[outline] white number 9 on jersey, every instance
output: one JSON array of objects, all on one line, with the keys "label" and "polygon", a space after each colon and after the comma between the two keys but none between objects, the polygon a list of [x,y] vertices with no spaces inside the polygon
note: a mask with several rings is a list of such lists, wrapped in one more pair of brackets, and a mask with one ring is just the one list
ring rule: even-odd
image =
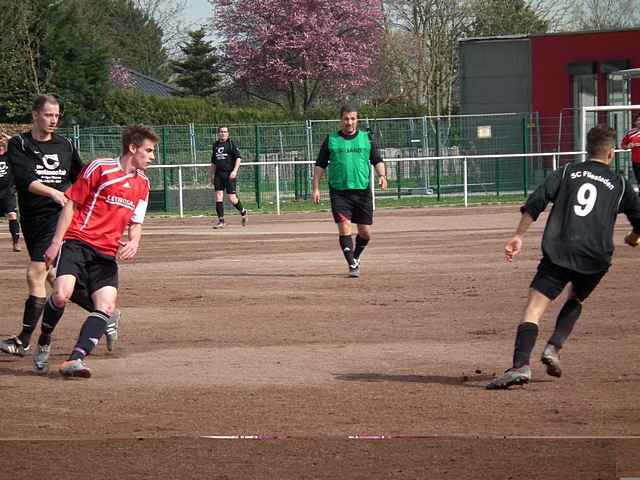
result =
[{"label": "white number 9 on jersey", "polygon": [[574,205],[574,211],[576,215],[583,217],[588,215],[594,208],[597,197],[597,188],[593,184],[589,183],[584,183],[579,189],[577,193],[577,199],[578,205]]}]

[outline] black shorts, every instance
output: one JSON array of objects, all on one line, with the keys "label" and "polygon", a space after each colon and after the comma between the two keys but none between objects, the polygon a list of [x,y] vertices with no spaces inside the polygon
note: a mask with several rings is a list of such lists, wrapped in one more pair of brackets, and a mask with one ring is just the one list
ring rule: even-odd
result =
[{"label": "black shorts", "polygon": [[538,270],[531,283],[531,288],[541,293],[551,300],[557,298],[568,283],[572,284],[573,290],[576,296],[580,301],[584,301],[593,291],[607,272],[605,271],[597,273],[589,274],[582,273],[559,266],[551,262],[548,258],[544,257],[539,263]]},{"label": "black shorts", "polygon": [[59,216],[58,212],[45,216],[26,218],[21,215],[20,222],[25,243],[31,260],[37,262],[44,262],[44,253],[51,243],[54,236]]},{"label": "black shorts", "polygon": [[236,179],[230,179],[230,172],[220,172],[216,171],[214,177],[214,189],[217,191],[221,191],[226,190],[227,194],[236,194]]},{"label": "black shorts", "polygon": [[633,163],[632,165],[636,181],[636,183],[640,189],[640,163]]},{"label": "black shorts", "polygon": [[7,191],[0,195],[0,217],[9,213],[16,212],[17,208],[16,193],[12,191]]},{"label": "black shorts", "polygon": [[332,212],[335,223],[342,223],[349,221],[355,224],[372,225],[373,221],[373,204],[371,190],[367,189],[364,190],[330,190],[330,196]]},{"label": "black shorts", "polygon": [[108,286],[118,289],[118,268],[115,257],[105,255],[98,252],[92,247],[84,242],[76,240],[67,240],[63,243],[56,267],[56,276],[68,275],[72,275],[76,278],[77,282],[76,288],[86,290],[90,295],[101,288]]}]

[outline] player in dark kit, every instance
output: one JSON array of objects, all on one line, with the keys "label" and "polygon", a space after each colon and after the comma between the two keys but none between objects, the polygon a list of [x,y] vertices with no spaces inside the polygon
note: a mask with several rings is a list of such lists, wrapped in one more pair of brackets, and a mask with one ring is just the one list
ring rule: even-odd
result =
[{"label": "player in dark kit", "polygon": [[213,145],[210,169],[209,170],[209,184],[213,184],[215,190],[216,212],[219,221],[214,225],[213,229],[219,229],[225,227],[223,196],[226,189],[229,200],[236,209],[240,212],[242,226],[246,226],[248,219],[248,212],[242,205],[237,195],[236,190],[237,177],[241,161],[240,151],[230,138],[228,128],[222,126],[218,128],[218,140]]},{"label": "player in dark kit", "polygon": [[[60,107],[57,99],[49,95],[41,95],[35,99],[32,110],[32,130],[15,136],[8,141],[8,158],[17,189],[21,225],[25,242],[30,258],[27,274],[29,296],[25,303],[22,330],[19,335],[0,341],[0,351],[13,355],[24,356],[29,347],[30,339],[46,303],[46,281],[53,282],[53,272],[45,266],[44,254],[53,237],[60,212],[67,201],[64,193],[76,179],[82,167],[79,155],[73,143],[64,137],[55,134],[60,117]],[[90,311],[94,308],[86,292],[79,290],[74,293],[72,300],[85,309]],[[108,343],[112,345],[117,333],[118,314],[111,321]]]},{"label": "player in dark kit", "polygon": [[615,131],[604,126],[597,126],[587,133],[587,147],[589,160],[583,163],[568,164],[547,177],[521,208],[522,216],[515,234],[505,245],[506,261],[512,261],[522,250],[522,236],[551,201],[554,205],[547,221],[542,242],[543,257],[532,282],[523,322],[518,325],[512,367],[487,385],[487,389],[502,389],[528,383],[531,379],[530,357],[537,338],[540,320],[550,302],[557,298],[567,284],[571,284],[567,300],[558,315],[554,331],[543,351],[541,360],[550,376],[560,377],[562,373],[558,354],[570,334],[582,311],[582,304],[596,287],[609,269],[614,248],[613,231],[618,213],[625,213],[634,230],[625,237],[625,243],[635,247],[640,241],[640,200],[623,177],[611,170],[610,165],[613,158],[616,137]]},{"label": "player in dark kit", "polygon": [[[373,222],[373,205],[370,184],[370,165],[373,165],[379,178],[379,184],[382,189],[387,188],[384,163],[377,147],[371,140],[369,133],[357,130],[358,112],[354,106],[343,106],[340,113],[341,119],[341,130],[327,136],[322,145],[314,168],[312,200],[316,204],[320,202],[320,180],[328,167],[328,179],[333,217],[338,227],[340,247],[349,266],[349,277],[359,277],[361,255],[371,238],[371,226]],[[357,224],[357,233],[354,250],[352,235],[352,223]]]},{"label": "player in dark kit", "polygon": [[22,251],[19,245],[20,229],[16,212],[16,192],[13,178],[6,154],[6,140],[4,136],[0,136],[0,215],[5,215],[9,223],[9,228],[12,239],[13,249],[14,253]]}]

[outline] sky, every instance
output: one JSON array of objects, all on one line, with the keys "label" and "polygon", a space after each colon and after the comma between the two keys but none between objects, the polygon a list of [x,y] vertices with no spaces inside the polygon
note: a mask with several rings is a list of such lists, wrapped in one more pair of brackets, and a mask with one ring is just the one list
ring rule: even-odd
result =
[{"label": "sky", "polygon": [[212,7],[207,0],[187,0],[185,9],[184,14],[185,19],[189,22],[200,23],[205,22],[207,17],[211,16],[211,11]]}]

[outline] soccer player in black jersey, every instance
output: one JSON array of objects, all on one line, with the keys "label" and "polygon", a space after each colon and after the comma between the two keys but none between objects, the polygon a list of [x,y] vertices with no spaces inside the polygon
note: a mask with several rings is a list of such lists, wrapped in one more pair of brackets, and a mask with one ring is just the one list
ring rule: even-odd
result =
[{"label": "soccer player in black jersey", "polygon": [[587,137],[587,151],[589,158],[586,162],[569,164],[551,174],[530,196],[521,208],[522,216],[515,234],[505,245],[506,261],[510,261],[522,251],[522,236],[544,210],[549,202],[554,203],[545,228],[542,243],[543,256],[532,282],[523,321],[517,329],[512,367],[487,385],[487,389],[503,389],[515,385],[526,384],[531,380],[530,357],[538,335],[538,324],[547,307],[562,291],[567,283],[571,284],[568,297],[557,318],[555,328],[543,351],[541,360],[550,376],[561,377],[559,353],[580,315],[583,303],[608,271],[613,253],[613,231],[618,213],[625,213],[634,230],[625,237],[626,244],[636,247],[640,241],[640,200],[625,179],[609,168],[613,158],[616,136],[615,131],[605,126],[596,126],[589,131]]},{"label": "soccer player in black jersey", "polygon": [[[50,95],[40,95],[35,99],[32,110],[32,130],[16,135],[8,141],[8,159],[17,190],[21,224],[25,243],[30,257],[27,273],[29,295],[25,303],[21,334],[0,341],[0,351],[13,355],[24,356],[29,348],[30,339],[45,306],[46,300],[46,282],[53,283],[53,271],[48,269],[45,263],[44,254],[53,237],[61,210],[66,203],[64,193],[76,179],[82,167],[80,157],[73,143],[66,138],[56,134],[60,117],[60,106],[57,99]],[[87,292],[77,289],[72,297],[72,301],[87,310],[93,311],[93,306]],[[117,334],[118,311],[111,319],[107,336],[107,345],[110,351]]]},{"label": "soccer player in black jersey", "polygon": [[20,229],[16,212],[16,192],[12,174],[9,165],[6,153],[6,147],[7,139],[0,133],[0,215],[5,215],[9,223],[9,228],[12,239],[13,249],[14,253],[22,251],[19,245]]},{"label": "soccer player in black jersey", "polygon": [[209,184],[213,184],[215,191],[216,210],[218,221],[214,229],[224,228],[225,224],[224,217],[224,208],[223,199],[224,191],[226,190],[229,200],[236,209],[240,212],[242,226],[246,226],[248,219],[248,212],[243,206],[236,193],[236,187],[237,177],[241,161],[240,151],[234,143],[229,137],[229,132],[227,127],[222,126],[218,128],[218,140],[213,145],[210,169],[209,170]]}]

